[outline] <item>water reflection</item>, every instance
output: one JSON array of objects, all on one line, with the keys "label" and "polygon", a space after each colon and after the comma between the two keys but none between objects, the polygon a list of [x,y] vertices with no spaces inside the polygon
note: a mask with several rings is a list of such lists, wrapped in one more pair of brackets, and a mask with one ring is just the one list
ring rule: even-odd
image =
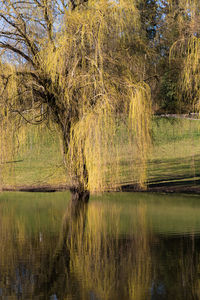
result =
[{"label": "water reflection", "polygon": [[[26,217],[18,216],[12,208],[8,208],[8,204],[0,205],[0,299],[40,299],[61,300],[65,299],[86,300],[110,300],[125,299],[129,300],[186,299],[200,299],[200,239],[193,234],[176,236],[157,234],[152,231],[151,222],[147,219],[148,206],[140,202],[134,209],[134,216],[131,221],[128,234],[121,234],[120,225],[122,223],[120,209],[115,204],[109,207],[100,201],[87,204],[77,204],[69,203],[62,218],[59,231],[52,230],[51,226],[55,223],[55,215],[49,215],[49,230],[43,230],[39,227],[28,231]],[[40,213],[33,212],[39,221]]]}]

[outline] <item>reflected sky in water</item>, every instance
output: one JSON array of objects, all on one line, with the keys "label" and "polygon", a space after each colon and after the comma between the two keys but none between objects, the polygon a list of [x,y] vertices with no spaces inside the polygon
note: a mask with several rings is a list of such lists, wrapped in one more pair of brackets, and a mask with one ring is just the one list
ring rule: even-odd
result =
[{"label": "reflected sky in water", "polygon": [[178,195],[165,195],[138,193],[111,193],[100,196],[92,197],[88,205],[75,205],[71,203],[69,193],[52,193],[47,194],[37,193],[1,193],[0,200],[0,299],[39,299],[62,300],[66,299],[83,300],[130,300],[155,300],[159,299],[168,300],[174,299],[179,300],[200,299],[200,202],[198,196]]}]

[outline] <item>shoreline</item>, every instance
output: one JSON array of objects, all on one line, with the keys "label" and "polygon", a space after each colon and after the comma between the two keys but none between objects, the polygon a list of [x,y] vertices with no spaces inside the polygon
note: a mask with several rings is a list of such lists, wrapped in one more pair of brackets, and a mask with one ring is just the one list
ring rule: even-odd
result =
[{"label": "shoreline", "polygon": [[[160,183],[150,183],[147,187],[146,189],[139,188],[138,185],[134,184],[126,184],[122,185],[119,189],[115,190],[108,190],[104,192],[130,192],[163,193],[177,193],[196,194],[200,194],[200,184],[185,184],[178,182],[162,182]],[[23,186],[5,186],[1,188],[2,193],[3,192],[39,192],[44,193],[69,191],[69,186],[65,185],[25,185]]]}]

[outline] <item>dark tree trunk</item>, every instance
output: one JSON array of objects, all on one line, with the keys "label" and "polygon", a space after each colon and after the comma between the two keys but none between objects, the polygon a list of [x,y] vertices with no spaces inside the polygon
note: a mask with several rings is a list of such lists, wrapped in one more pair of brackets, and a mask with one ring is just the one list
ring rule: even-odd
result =
[{"label": "dark tree trunk", "polygon": [[84,189],[81,185],[79,186],[74,187],[76,186],[74,186],[70,188],[71,195],[71,199],[74,204],[74,205],[78,205],[78,203],[88,203],[90,195],[89,191],[88,190],[84,190]]}]

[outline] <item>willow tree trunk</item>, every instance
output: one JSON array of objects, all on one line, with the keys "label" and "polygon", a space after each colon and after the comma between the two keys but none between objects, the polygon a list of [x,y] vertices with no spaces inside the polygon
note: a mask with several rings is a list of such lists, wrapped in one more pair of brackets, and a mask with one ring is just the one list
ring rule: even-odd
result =
[{"label": "willow tree trunk", "polygon": [[[84,163],[83,164],[83,171],[82,169],[83,174],[82,179],[79,173],[78,175],[78,170],[73,166],[73,162],[67,161],[65,161],[65,164],[71,164],[71,170],[72,174],[70,174],[71,176],[71,185],[69,189],[70,189],[71,195],[71,199],[74,203],[74,205],[79,205],[77,204],[81,202],[84,203],[88,203],[90,194],[89,189],[88,191],[86,187],[88,183],[88,172],[85,158],[83,149],[81,150]],[[68,153],[70,145],[70,127],[68,124],[68,128],[67,132],[63,130],[63,152],[64,158],[67,153]],[[77,160],[76,154],[73,160]],[[78,149],[77,152],[78,154]]]},{"label": "willow tree trunk", "polygon": [[84,203],[88,203],[90,195],[89,191],[85,189],[80,185],[81,186],[74,186],[70,187],[71,197],[72,202],[73,200],[74,205],[78,204],[80,202]]}]

